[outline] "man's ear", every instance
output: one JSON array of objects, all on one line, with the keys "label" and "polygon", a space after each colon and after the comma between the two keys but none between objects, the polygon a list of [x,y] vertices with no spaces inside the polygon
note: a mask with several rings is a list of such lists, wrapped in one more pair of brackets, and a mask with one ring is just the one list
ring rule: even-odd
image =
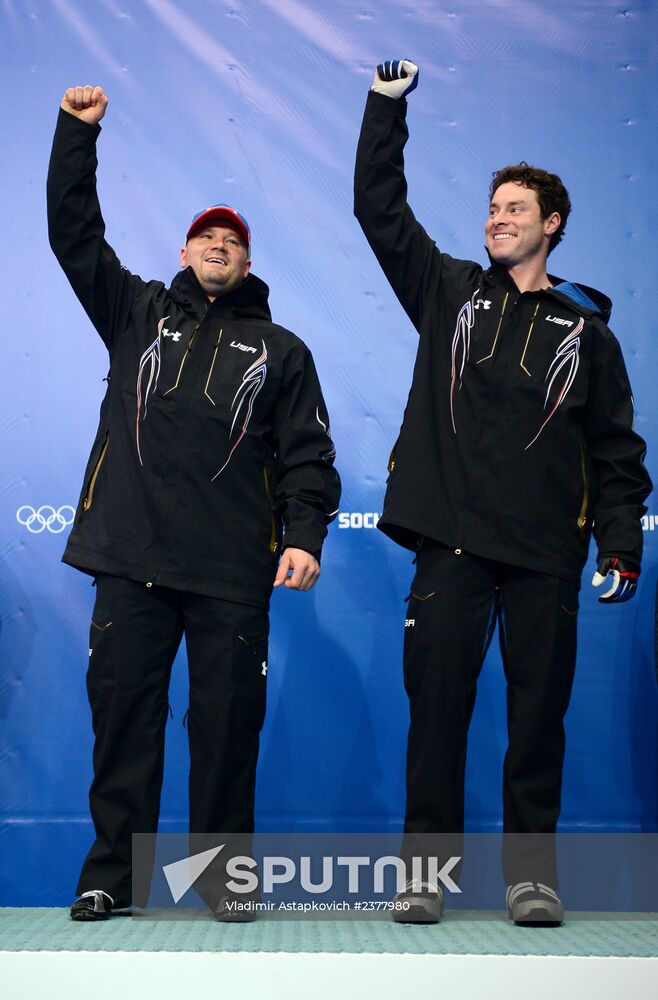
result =
[{"label": "man's ear", "polygon": [[243,281],[247,277],[250,271],[251,265],[251,260],[247,260],[245,264],[244,270],[243,273]]},{"label": "man's ear", "polygon": [[557,212],[553,212],[545,221],[545,234],[551,236],[558,230],[561,222],[561,215]]},{"label": "man's ear", "polygon": [[186,250],[187,250],[186,246],[181,248],[180,253],[180,266],[184,269],[187,265],[187,259],[186,261],[187,255]]}]

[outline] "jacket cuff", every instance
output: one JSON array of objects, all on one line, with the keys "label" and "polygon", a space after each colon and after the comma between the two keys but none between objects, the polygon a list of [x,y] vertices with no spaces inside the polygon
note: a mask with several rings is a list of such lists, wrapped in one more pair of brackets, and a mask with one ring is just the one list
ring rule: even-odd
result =
[{"label": "jacket cuff", "polygon": [[100,124],[91,125],[85,122],[60,108],[57,121],[57,131],[61,133],[65,132],[72,136],[76,136],[84,139],[93,145],[101,132],[101,128]]},{"label": "jacket cuff", "polygon": [[366,105],[367,110],[374,114],[375,113],[381,116],[387,116],[397,118],[406,118],[407,108],[407,101],[405,97],[395,99],[381,94],[375,91],[369,90]]},{"label": "jacket cuff", "polygon": [[323,545],[323,539],[318,537],[316,533],[310,534],[304,531],[296,531],[294,529],[285,531],[282,546],[282,551],[290,547],[301,549],[311,554],[319,561]]},{"label": "jacket cuff", "polygon": [[641,555],[638,557],[637,551],[633,552],[624,551],[620,548],[612,550],[608,549],[602,549],[597,552],[597,565],[606,558],[616,558],[634,567],[638,573],[641,573]]}]

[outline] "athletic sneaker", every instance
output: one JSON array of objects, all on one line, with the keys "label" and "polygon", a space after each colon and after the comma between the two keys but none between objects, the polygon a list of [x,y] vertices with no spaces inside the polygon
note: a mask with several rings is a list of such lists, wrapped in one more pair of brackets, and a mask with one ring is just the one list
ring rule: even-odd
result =
[{"label": "athletic sneaker", "polygon": [[443,891],[441,887],[431,883],[425,883],[417,881],[409,881],[404,889],[396,895],[393,901],[392,919],[398,923],[431,924],[439,922],[443,913]]},{"label": "athletic sneaker", "polygon": [[545,927],[558,926],[564,921],[564,908],[556,892],[550,887],[540,882],[520,882],[508,887],[506,897],[507,916],[518,926],[538,926]]},{"label": "athletic sneaker", "polygon": [[120,901],[115,901],[109,894],[102,890],[91,890],[82,894],[70,907],[70,919],[76,921],[92,921],[107,920],[112,915],[122,916],[131,914],[131,908]]}]

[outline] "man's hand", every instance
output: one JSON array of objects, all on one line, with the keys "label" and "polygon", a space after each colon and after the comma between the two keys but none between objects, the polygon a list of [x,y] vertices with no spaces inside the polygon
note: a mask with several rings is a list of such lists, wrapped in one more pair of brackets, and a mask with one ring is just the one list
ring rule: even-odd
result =
[{"label": "man's hand", "polygon": [[376,70],[371,88],[374,91],[394,99],[399,99],[407,95],[416,88],[418,82],[419,70],[417,66],[408,60],[391,60],[378,65]]},{"label": "man's hand", "polygon": [[61,109],[91,125],[98,124],[104,115],[108,104],[108,99],[100,86],[80,86],[67,89],[61,103]]},{"label": "man's hand", "polygon": [[639,566],[616,557],[606,557],[600,561],[598,568],[593,577],[592,582],[593,587],[599,587],[607,580],[610,584],[609,589],[598,598],[599,603],[609,604],[614,603],[623,603],[631,599],[635,594],[640,571]]},{"label": "man's hand", "polygon": [[[295,548],[286,548],[281,556],[274,584],[274,588],[284,585],[290,589],[308,591],[314,586],[320,576],[320,565],[313,555],[303,550]],[[293,574],[288,577],[290,570]]]}]

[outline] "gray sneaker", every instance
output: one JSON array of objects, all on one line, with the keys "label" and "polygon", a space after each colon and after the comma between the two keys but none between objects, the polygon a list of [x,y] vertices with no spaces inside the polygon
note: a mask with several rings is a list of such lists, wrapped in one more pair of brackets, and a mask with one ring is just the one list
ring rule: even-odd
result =
[{"label": "gray sneaker", "polygon": [[518,926],[532,926],[549,927],[561,925],[564,919],[564,908],[557,894],[551,887],[539,882],[520,882],[508,887],[506,895],[506,904],[508,917]]},{"label": "gray sneaker", "polygon": [[392,919],[398,923],[431,924],[439,922],[443,913],[443,891],[441,887],[434,884],[411,881],[406,884],[404,889],[396,895],[393,901]]}]

